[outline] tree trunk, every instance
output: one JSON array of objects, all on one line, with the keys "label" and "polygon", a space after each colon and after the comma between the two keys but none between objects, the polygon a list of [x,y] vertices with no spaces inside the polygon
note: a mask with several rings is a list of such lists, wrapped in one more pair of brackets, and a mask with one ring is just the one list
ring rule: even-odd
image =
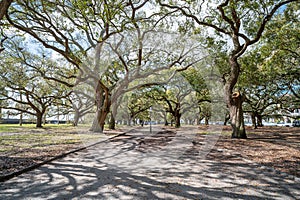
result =
[{"label": "tree trunk", "polygon": [[115,119],[112,113],[111,114],[111,115],[109,123],[109,129],[114,130],[115,130]]},{"label": "tree trunk", "polygon": [[78,126],[79,118],[80,115],[79,110],[75,109],[75,113],[74,117],[73,126]]},{"label": "tree trunk", "polygon": [[42,121],[44,127],[45,124],[46,126],[47,121],[46,120],[46,114],[47,116],[46,112],[43,116],[43,121],[42,119],[43,123]]},{"label": "tree trunk", "polygon": [[257,125],[258,127],[262,127],[263,126],[262,119],[262,115],[258,114],[256,115],[257,119]]},{"label": "tree trunk", "polygon": [[206,115],[205,118],[205,125],[209,125],[209,119]]},{"label": "tree trunk", "polygon": [[232,130],[232,138],[247,138],[246,134],[245,129],[243,114],[242,104],[244,99],[243,95],[239,92],[235,92],[232,96],[232,103],[229,109],[230,113],[231,122]]},{"label": "tree trunk", "polygon": [[163,113],[164,119],[164,125],[167,126],[169,125],[167,118],[167,112],[165,112]]},{"label": "tree trunk", "polygon": [[224,125],[225,127],[230,119],[230,115],[228,114],[226,114],[225,118],[223,126]]},{"label": "tree trunk", "polygon": [[21,112],[20,115],[19,121],[19,125],[22,126],[23,124],[23,112]]},{"label": "tree trunk", "polygon": [[200,122],[200,117],[197,117],[196,120],[196,125],[200,125],[201,121]]},{"label": "tree trunk", "polygon": [[103,133],[104,129],[105,121],[107,116],[110,111],[111,103],[111,95],[108,89],[102,84],[100,80],[99,79],[96,89],[96,107],[97,105],[96,117],[93,122],[93,124],[90,130],[94,132],[96,132]]},{"label": "tree trunk", "polygon": [[0,2],[0,20],[2,20],[6,12],[13,1],[14,0],[3,0],[1,1]]},{"label": "tree trunk", "polygon": [[36,123],[36,127],[38,128],[42,128],[42,124],[43,114],[41,113],[36,113],[36,118],[37,116]]},{"label": "tree trunk", "polygon": [[130,126],[132,125],[132,120],[131,116],[129,116],[127,125]]},{"label": "tree trunk", "polygon": [[254,112],[252,112],[251,114],[252,126],[255,128],[253,129],[257,129],[256,117]]},{"label": "tree trunk", "polygon": [[105,120],[109,112],[105,111],[102,107],[102,109],[98,110],[96,114],[96,116],[93,122],[92,126],[90,130],[94,132],[103,133],[104,130]]},{"label": "tree trunk", "polygon": [[169,125],[168,121],[165,119],[164,125],[167,126]]},{"label": "tree trunk", "polygon": [[57,122],[58,126],[60,122],[60,116],[59,109],[59,105],[57,105]]},{"label": "tree trunk", "polygon": [[133,125],[134,127],[136,124],[136,118],[133,117],[132,119]]},{"label": "tree trunk", "polygon": [[233,94],[233,90],[238,80],[239,75],[240,71],[240,66],[235,55],[236,52],[238,52],[239,44],[238,46],[239,43],[237,38],[233,38],[236,50],[233,51],[231,56],[230,57],[229,61],[231,70],[230,69],[230,74],[224,86],[225,97],[225,101],[228,107],[231,121],[232,131],[232,138],[247,138],[245,128],[243,114],[242,104],[244,100],[243,94],[242,96],[239,91],[234,93]]},{"label": "tree trunk", "polygon": [[175,128],[179,128],[181,126],[181,122],[180,121],[181,115],[179,110],[175,111],[175,116],[174,114],[175,122]]}]

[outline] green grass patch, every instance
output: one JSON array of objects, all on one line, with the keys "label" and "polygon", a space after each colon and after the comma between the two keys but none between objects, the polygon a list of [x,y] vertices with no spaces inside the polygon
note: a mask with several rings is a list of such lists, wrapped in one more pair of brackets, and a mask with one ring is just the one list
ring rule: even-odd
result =
[{"label": "green grass patch", "polygon": [[19,129],[21,127],[18,125],[12,124],[14,125],[10,124],[0,124],[0,132],[13,132]]},{"label": "green grass patch", "polygon": [[37,149],[49,146],[53,147],[56,145],[69,145],[76,144],[80,145],[82,143],[86,144],[97,141],[103,137],[103,134],[96,134],[90,133],[83,128],[75,128],[71,126],[65,125],[66,126],[57,125],[53,126],[53,125],[47,128],[43,129],[39,129],[30,127],[23,127],[22,132],[21,129],[14,129],[13,130],[14,126],[9,126],[10,130],[15,133],[4,134],[0,136],[0,154],[5,155],[10,153],[24,150],[29,149]]},{"label": "green grass patch", "polygon": [[21,132],[32,130],[36,130],[51,129],[57,129],[68,128],[72,128],[74,127],[70,124],[47,124],[42,126],[44,127],[40,128],[36,128],[36,125],[34,124],[24,124],[21,126],[17,124],[0,124],[0,133],[2,133]]}]

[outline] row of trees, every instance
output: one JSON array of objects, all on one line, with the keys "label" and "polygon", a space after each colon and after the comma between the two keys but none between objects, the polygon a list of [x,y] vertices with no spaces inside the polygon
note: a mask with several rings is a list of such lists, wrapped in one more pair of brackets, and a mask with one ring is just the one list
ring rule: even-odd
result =
[{"label": "row of trees", "polygon": [[[246,138],[243,116],[243,102],[248,102],[246,110],[252,113],[254,117],[258,118],[273,105],[281,105],[286,109],[293,109],[285,102],[299,102],[299,36],[295,33],[299,32],[299,0],[270,0],[262,2],[227,0],[217,1],[166,1],[162,0],[152,1],[147,0],[141,1],[128,0],[124,1],[72,1],[24,0],[26,1],[1,1],[1,5],[7,5],[3,10],[5,16],[1,22],[1,39],[3,67],[1,96],[16,103],[13,108],[22,112],[33,114],[30,110],[43,114],[55,105],[64,105],[66,112],[72,109],[76,117],[88,113],[95,103],[96,115],[91,130],[102,132],[107,116],[111,113],[111,122],[115,121],[118,109],[125,100],[125,94],[136,93],[160,103],[163,110],[171,114],[176,122],[176,126],[180,126],[180,118],[182,114],[196,110],[201,110],[202,116],[224,118],[221,114],[217,115],[216,109],[221,110],[227,107],[233,131],[231,137]],[[132,118],[148,108],[152,101],[146,101],[140,108],[129,106]],[[220,101],[221,94],[225,97],[225,107]],[[30,107],[24,106],[23,98]],[[13,104],[8,101],[7,108]],[[12,77],[19,77],[16,81]],[[26,38],[20,42],[20,38]]]}]

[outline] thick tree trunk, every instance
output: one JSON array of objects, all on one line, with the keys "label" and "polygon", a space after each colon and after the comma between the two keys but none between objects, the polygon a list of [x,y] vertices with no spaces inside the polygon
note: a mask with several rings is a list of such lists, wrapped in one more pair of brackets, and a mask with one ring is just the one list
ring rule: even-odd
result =
[{"label": "thick tree trunk", "polygon": [[115,130],[115,123],[116,125],[115,119],[112,113],[111,114],[111,115],[109,123],[109,129],[114,130]]},{"label": "thick tree trunk", "polygon": [[179,128],[181,125],[180,119],[181,117],[180,111],[175,111],[174,120],[175,118],[175,128]]},{"label": "thick tree trunk", "polygon": [[252,112],[251,114],[252,124],[253,128],[254,126],[254,129],[257,129],[256,116],[254,112]]},{"label": "thick tree trunk", "polygon": [[[233,93],[233,90],[238,80],[239,75],[240,71],[240,67],[236,57],[235,54],[236,50],[235,50],[230,57],[229,61],[231,69],[229,77],[226,81],[224,88],[225,96],[225,100],[228,107],[231,121],[232,131],[232,138],[247,138],[245,128],[243,114],[242,104],[244,100],[244,97],[238,92]],[[238,39],[234,37],[234,43],[238,43]],[[239,48],[239,44],[235,44],[236,48]]]},{"label": "thick tree trunk", "polygon": [[96,117],[93,122],[93,124],[90,130],[94,132],[96,132],[103,133],[104,129],[105,121],[107,116],[110,111],[111,103],[111,95],[109,91],[101,82],[102,81],[98,81],[98,84],[96,88],[96,107],[97,105]]},{"label": "thick tree trunk", "polygon": [[102,109],[98,110],[96,114],[96,116],[93,122],[92,126],[90,130],[94,132],[103,133],[104,130],[105,120],[109,112],[105,111],[102,107]]},{"label": "thick tree trunk", "polygon": [[235,92],[234,94],[233,92],[232,98],[233,100],[231,105],[229,109],[230,113],[231,122],[232,130],[232,138],[247,138],[245,130],[242,105],[244,98],[240,92]]},{"label": "thick tree trunk", "polygon": [[130,126],[132,125],[132,120],[131,115],[128,119],[128,121],[127,125]]},{"label": "thick tree trunk", "polygon": [[165,119],[164,125],[167,126],[169,125],[168,121]]},{"label": "thick tree trunk", "polygon": [[42,124],[43,114],[41,113],[36,113],[36,118],[37,116],[36,123],[36,127],[38,128],[42,128]]},{"label": "thick tree trunk", "polygon": [[209,119],[206,115],[205,120],[205,125],[209,125]]},{"label": "thick tree trunk", "polygon": [[257,119],[257,125],[258,127],[262,127],[263,126],[262,119],[262,115],[258,114],[256,115]]},{"label": "thick tree trunk", "polygon": [[196,121],[196,125],[200,125],[201,123],[201,122],[200,118],[197,118]]},{"label": "thick tree trunk", "polygon": [[19,125],[22,126],[23,124],[23,112],[21,112],[20,115],[19,121]]},{"label": "thick tree trunk", "polygon": [[79,110],[75,109],[75,113],[74,117],[73,126],[78,126],[79,119],[80,113],[79,115]]},{"label": "thick tree trunk", "polygon": [[163,113],[164,119],[164,125],[167,126],[169,125],[167,118],[167,112],[165,112]]},{"label": "thick tree trunk", "polygon": [[226,114],[225,118],[223,126],[224,125],[225,127],[230,119],[230,115],[228,114]]},{"label": "thick tree trunk", "polygon": [[100,115],[97,111],[96,114],[92,124],[92,128],[91,126],[90,131],[97,132],[98,132],[102,133],[103,131],[103,130],[100,126],[98,122],[98,117],[99,119],[98,115]]},{"label": "thick tree trunk", "polygon": [[134,120],[132,120],[133,124],[134,127],[136,124],[136,119],[135,118],[131,118]]},{"label": "thick tree trunk", "polygon": [[201,125],[201,121],[205,118],[204,117],[200,117],[196,120],[198,120],[197,125]]}]

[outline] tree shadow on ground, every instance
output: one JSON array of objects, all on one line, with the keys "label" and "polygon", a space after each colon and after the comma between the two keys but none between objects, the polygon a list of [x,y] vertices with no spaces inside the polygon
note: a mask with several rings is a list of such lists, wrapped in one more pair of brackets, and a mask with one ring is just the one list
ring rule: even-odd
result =
[{"label": "tree shadow on ground", "polygon": [[[222,148],[235,153],[244,158],[260,164],[268,166],[289,174],[300,177],[300,129],[292,127],[261,127],[257,129],[249,129],[248,140],[234,140],[227,136],[222,136],[216,144],[216,148]],[[222,156],[222,154],[219,154],[218,157]]]},{"label": "tree shadow on ground", "polygon": [[240,158],[233,160],[217,160],[199,157],[195,154],[189,154],[175,155],[179,152],[175,150],[174,157],[171,151],[167,154],[151,153],[146,153],[136,150],[137,143],[127,140],[113,141],[97,145],[89,149],[56,161],[3,183],[0,186],[1,195],[3,199],[96,199],[218,199],[222,198],[239,199],[297,199],[300,194],[300,185],[291,178],[267,169],[253,163],[249,163]]}]

